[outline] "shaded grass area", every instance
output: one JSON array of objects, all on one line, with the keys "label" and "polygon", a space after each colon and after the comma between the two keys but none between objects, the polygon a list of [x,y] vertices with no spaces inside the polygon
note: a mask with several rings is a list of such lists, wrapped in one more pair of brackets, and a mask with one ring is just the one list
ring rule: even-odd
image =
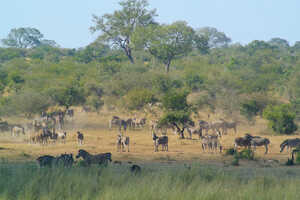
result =
[{"label": "shaded grass area", "polygon": [[80,199],[84,200],[89,199],[126,199],[130,200],[139,199],[170,199],[174,200],[189,199],[284,199],[299,199],[300,193],[298,187],[300,183],[300,173],[298,168],[237,168],[233,167],[223,168],[223,167],[192,164],[190,169],[180,164],[171,165],[149,164],[142,165],[142,173],[138,175],[131,174],[129,170],[129,165],[124,165],[120,166],[112,165],[107,168],[93,167],[88,168],[80,167],[74,167],[70,169],[58,168],[44,168],[40,169],[33,163],[24,163],[20,164],[6,163],[0,163],[0,199],[45,200],[52,199]]}]

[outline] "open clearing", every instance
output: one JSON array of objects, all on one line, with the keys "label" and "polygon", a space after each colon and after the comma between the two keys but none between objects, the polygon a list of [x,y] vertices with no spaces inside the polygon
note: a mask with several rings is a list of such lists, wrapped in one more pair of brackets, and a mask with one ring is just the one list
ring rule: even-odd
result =
[{"label": "open clearing", "polygon": [[[35,160],[38,156],[47,154],[52,155],[58,155],[66,152],[76,154],[80,148],[92,153],[112,152],[113,160],[133,161],[144,162],[189,162],[200,161],[206,163],[212,163],[227,164],[231,162],[231,158],[223,154],[215,153],[203,152],[201,146],[201,142],[195,134],[192,140],[188,139],[181,140],[175,135],[169,131],[168,133],[169,141],[169,152],[154,152],[153,143],[150,130],[148,127],[136,130],[128,130],[125,135],[130,137],[130,152],[123,152],[121,153],[116,151],[116,141],[118,132],[117,129],[108,130],[108,120],[112,115],[99,115],[92,113],[86,113],[76,112],[73,122],[69,122],[68,136],[66,144],[59,143],[46,145],[30,144],[24,141],[28,138],[28,133],[25,137],[12,138],[9,133],[2,134],[0,141],[0,158],[13,161],[31,160]],[[237,135],[231,129],[228,135],[224,135],[220,140],[225,150],[229,148],[233,147],[235,137],[242,136],[246,133],[268,137],[271,143],[268,155],[264,155],[265,147],[258,147],[255,155],[258,160],[277,160],[284,163],[290,155],[286,152],[280,153],[279,145],[284,139],[298,137],[294,135],[290,136],[272,136],[266,133],[267,127],[263,120],[258,120],[255,126],[250,126],[246,124],[239,125]],[[85,144],[80,147],[77,143],[76,131],[79,130],[85,134]]]}]

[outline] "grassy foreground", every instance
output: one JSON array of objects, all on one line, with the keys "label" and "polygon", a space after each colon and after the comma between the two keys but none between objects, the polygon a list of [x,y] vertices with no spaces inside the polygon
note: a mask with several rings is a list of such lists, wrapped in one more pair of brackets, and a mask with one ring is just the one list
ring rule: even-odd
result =
[{"label": "grassy foreground", "polygon": [[16,164],[8,163],[0,163],[0,199],[44,200],[49,199],[53,200],[58,199],[70,200],[79,199],[119,199],[129,199],[127,200],[141,199],[145,200],[150,199],[170,199],[174,200],[185,199],[270,199],[299,199],[300,195],[299,185],[300,185],[299,169],[295,168],[231,168],[233,167],[224,168],[213,166],[203,166],[196,164],[189,169],[177,163],[176,166],[142,165],[143,169],[141,174],[137,175],[131,174],[128,169],[129,166],[111,166],[104,169],[97,167],[86,168],[80,167],[74,167],[70,169],[55,168],[49,169],[40,169],[33,163]]}]

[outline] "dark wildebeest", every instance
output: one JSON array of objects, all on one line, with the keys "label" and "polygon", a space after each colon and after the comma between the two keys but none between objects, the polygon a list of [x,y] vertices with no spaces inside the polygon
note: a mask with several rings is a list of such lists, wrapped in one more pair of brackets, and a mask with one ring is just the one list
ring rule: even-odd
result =
[{"label": "dark wildebeest", "polygon": [[90,154],[86,151],[82,149],[81,148],[78,152],[78,155],[76,157],[77,159],[81,157],[82,157],[85,162],[89,165],[93,164],[97,164],[101,165],[102,164],[107,165],[109,161],[110,162],[112,161],[111,157],[111,153],[103,153],[95,155]]},{"label": "dark wildebeest", "polygon": [[45,166],[51,167],[55,159],[55,157],[53,156],[47,155],[43,155],[45,156],[41,156],[37,158],[37,161],[40,167],[47,167]]},{"label": "dark wildebeest", "polygon": [[206,133],[207,135],[210,128],[210,124],[207,122],[203,120],[199,120],[198,123],[200,127],[201,128],[203,128],[201,129],[206,131]]},{"label": "dark wildebeest", "polygon": [[81,145],[83,145],[84,139],[84,137],[83,132],[82,134],[79,130],[77,133],[78,144]]},{"label": "dark wildebeest", "polygon": [[131,172],[136,175],[137,173],[138,175],[141,171],[141,167],[139,165],[135,165],[135,164],[131,166],[130,169]]},{"label": "dark wildebeest", "polygon": [[109,120],[109,129],[111,129],[113,125],[117,126],[119,129],[120,130],[121,130],[123,126],[123,130],[126,131],[127,127],[127,122],[124,120],[116,116],[113,116],[111,120]]},{"label": "dark wildebeest", "polygon": [[168,136],[163,136],[159,137],[154,133],[152,133],[152,137],[154,144],[154,149],[156,153],[158,150],[158,146],[161,145],[162,147],[162,151],[168,151]]},{"label": "dark wildebeest", "polygon": [[236,150],[238,146],[245,147],[247,147],[249,150],[251,147],[251,141],[253,137],[253,136],[247,133],[244,137],[239,137],[235,139],[235,148]]},{"label": "dark wildebeest", "polygon": [[285,147],[287,147],[287,151],[290,149],[288,148],[293,148],[300,147],[300,138],[294,138],[292,139],[287,139],[283,141],[280,145],[280,152],[282,152],[283,151]]}]

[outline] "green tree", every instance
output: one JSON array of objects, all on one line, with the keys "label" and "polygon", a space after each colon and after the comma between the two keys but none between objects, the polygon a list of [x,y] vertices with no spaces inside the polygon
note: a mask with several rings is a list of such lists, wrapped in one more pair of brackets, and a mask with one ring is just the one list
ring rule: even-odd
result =
[{"label": "green tree", "polygon": [[4,45],[9,47],[20,48],[29,48],[43,45],[50,46],[57,46],[56,42],[52,40],[49,40],[43,39],[43,35],[39,30],[35,28],[25,27],[20,27],[22,28],[17,28],[11,29],[11,30],[6,39],[1,40]]},{"label": "green tree", "polygon": [[134,63],[134,59],[132,55],[132,49],[131,38],[137,27],[141,26],[144,27],[155,23],[153,18],[156,16],[156,10],[148,10],[147,8],[149,4],[147,0],[126,0],[120,2],[121,10],[117,10],[112,14],[106,14],[100,17],[93,15],[93,22],[96,24],[90,28],[92,32],[101,31],[100,39],[103,40],[120,48],[123,49],[126,55],[129,59],[131,63]]},{"label": "green tree", "polygon": [[267,106],[267,107],[263,112],[263,117],[269,120],[269,125],[275,132],[283,134],[290,134],[297,130],[297,126],[294,122],[295,116],[296,118],[296,113],[292,110],[292,106],[289,104],[283,104],[281,105],[273,106],[271,105]]},{"label": "green tree", "polygon": [[125,96],[126,107],[131,110],[139,110],[149,103],[154,103],[156,100],[153,93],[149,90],[147,89],[135,89],[130,91],[129,91],[126,97]]},{"label": "green tree", "polygon": [[187,97],[188,93],[186,92],[170,92],[164,96],[162,103],[164,109],[164,113],[162,117],[159,121],[159,126],[171,125],[175,127],[180,135],[180,139],[184,139],[184,131],[187,125],[192,124],[194,124],[193,123],[190,117],[191,109],[187,102]]},{"label": "green tree", "polygon": [[212,27],[204,27],[197,30],[197,35],[199,36],[203,36],[207,38],[208,38],[208,46],[211,48],[216,48],[227,47],[230,42],[231,42],[231,38],[230,38],[223,32],[218,31],[216,28]]},{"label": "green tree", "polygon": [[187,54],[193,49],[194,39],[194,29],[187,25],[187,22],[179,21],[169,25],[153,26],[148,28],[149,33],[148,41],[144,41],[144,44],[147,50],[156,58],[161,61],[165,64],[165,69],[168,74],[170,66],[173,59],[175,59]]},{"label": "green tree", "polygon": [[275,46],[279,48],[289,48],[289,42],[287,40],[280,38],[273,38],[269,41],[268,42],[269,44],[273,46]]},{"label": "green tree", "polygon": [[39,45],[41,40],[43,37],[43,36],[40,32],[40,31],[34,28],[28,28],[15,28],[11,30],[7,38],[6,39],[2,39],[2,42],[5,46],[19,48],[28,48]]}]

